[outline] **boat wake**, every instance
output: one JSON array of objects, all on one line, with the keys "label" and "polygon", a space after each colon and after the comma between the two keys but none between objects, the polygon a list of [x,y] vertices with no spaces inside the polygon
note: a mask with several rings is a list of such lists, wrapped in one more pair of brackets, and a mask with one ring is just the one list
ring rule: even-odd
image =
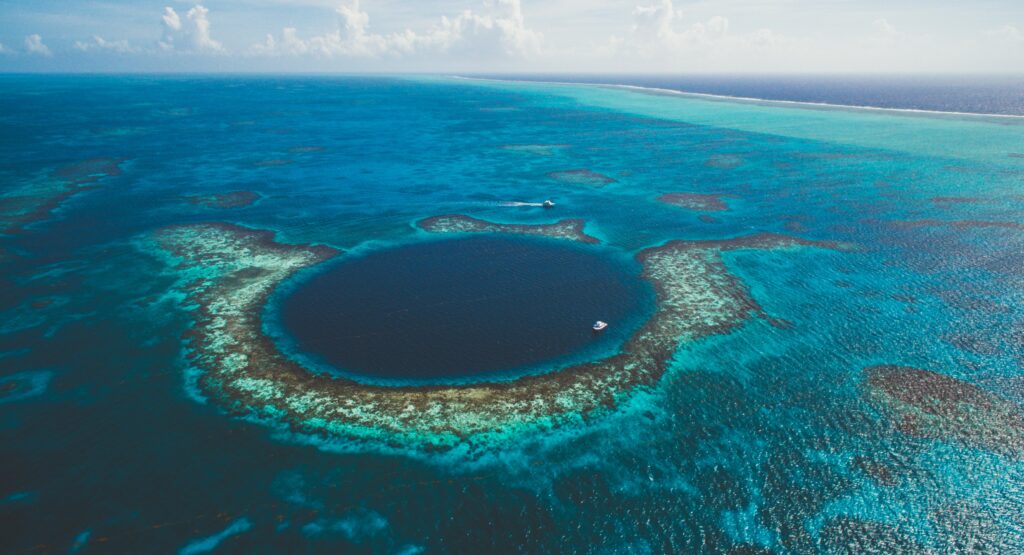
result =
[{"label": "boat wake", "polygon": [[508,201],[499,202],[499,206],[503,206],[524,207],[522,206],[531,207],[543,207],[545,203],[539,202],[530,202]]}]

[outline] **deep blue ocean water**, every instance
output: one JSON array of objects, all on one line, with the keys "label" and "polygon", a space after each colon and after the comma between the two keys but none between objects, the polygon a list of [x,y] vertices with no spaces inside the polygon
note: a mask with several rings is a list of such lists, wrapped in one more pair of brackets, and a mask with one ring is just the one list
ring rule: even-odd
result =
[{"label": "deep blue ocean water", "polygon": [[[487,236],[434,242],[388,249],[335,265],[297,285],[280,302],[280,322],[293,351],[320,358],[326,367],[344,370],[367,378],[412,380],[507,376],[515,370],[546,362],[547,366],[594,359],[598,354],[614,352],[647,314],[651,288],[640,282],[638,265],[626,265],[590,247],[580,248],[557,241]],[[592,323],[603,319],[617,324],[605,333],[593,334]]]},{"label": "deep blue ocean water", "polygon": [[[99,156],[121,160],[121,172],[56,205],[51,213],[0,241],[7,254],[0,267],[0,551],[54,553],[665,553],[1024,552],[1024,463],[986,443],[906,433],[911,423],[888,417],[868,401],[862,368],[879,364],[911,365],[964,381],[1018,408],[1023,400],[1024,125],[1016,118],[979,118],[757,105],[598,87],[482,82],[430,77],[275,77],[7,76],[0,78],[0,184],[5,210],[51,191],[60,167]],[[668,240],[724,239],[764,231],[848,243],[850,250],[730,251],[722,260],[769,316],[679,348],[664,377],[608,414],[557,430],[540,431],[480,457],[411,452],[304,437],[230,414],[191,389],[182,338],[191,324],[174,269],[140,244],[162,226],[219,220],[276,231],[281,242],[330,244],[354,258],[439,240],[414,226],[423,217],[454,213],[520,225],[580,217],[605,249],[624,259]],[[729,210],[703,215],[656,201],[669,191],[720,195]],[[252,206],[217,209],[188,202],[185,196],[241,190],[260,195]],[[616,179],[602,188],[559,181],[548,174],[582,167]],[[942,101],[906,98],[899,106],[981,111],[951,89]],[[512,203],[555,199],[554,212]],[[544,151],[502,148],[509,145],[561,145]],[[848,90],[837,94],[870,105],[871,98]]]}]

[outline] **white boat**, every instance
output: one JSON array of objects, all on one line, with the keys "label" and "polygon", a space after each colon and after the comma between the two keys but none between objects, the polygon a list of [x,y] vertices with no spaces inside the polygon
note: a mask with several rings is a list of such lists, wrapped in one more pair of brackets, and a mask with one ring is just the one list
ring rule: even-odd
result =
[{"label": "white boat", "polygon": [[595,322],[592,328],[595,331],[602,331],[606,328],[607,328],[609,324],[603,321],[598,320],[600,321]]},{"label": "white boat", "polygon": [[545,208],[551,208],[555,206],[554,202],[550,200],[545,200],[541,205]]}]

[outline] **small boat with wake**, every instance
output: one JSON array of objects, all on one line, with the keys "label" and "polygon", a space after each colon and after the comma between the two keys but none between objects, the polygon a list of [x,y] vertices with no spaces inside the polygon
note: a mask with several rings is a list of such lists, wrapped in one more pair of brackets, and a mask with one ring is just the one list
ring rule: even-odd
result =
[{"label": "small boat with wake", "polygon": [[542,203],[542,207],[546,209],[551,208],[555,206],[554,202],[550,200],[546,200]]},{"label": "small boat with wake", "polygon": [[603,321],[598,320],[593,324],[592,328],[594,332],[600,332],[607,328],[609,324]]}]

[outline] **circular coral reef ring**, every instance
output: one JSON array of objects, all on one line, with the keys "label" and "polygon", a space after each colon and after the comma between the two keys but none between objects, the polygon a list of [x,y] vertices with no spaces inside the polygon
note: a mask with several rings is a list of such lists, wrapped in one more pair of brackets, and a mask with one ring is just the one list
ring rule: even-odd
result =
[{"label": "circular coral reef ring", "polygon": [[[838,246],[769,233],[716,241],[673,241],[637,253],[643,277],[655,287],[656,311],[625,344],[619,354],[598,361],[568,366],[546,374],[525,376],[515,380],[453,385],[394,386],[372,385],[313,371],[285,356],[263,332],[261,318],[269,296],[280,283],[299,270],[339,255],[330,247],[277,243],[272,232],[219,223],[174,226],[155,231],[154,244],[172,259],[192,311],[193,323],[187,334],[188,356],[199,371],[198,388],[230,412],[283,422],[296,432],[349,441],[380,442],[388,446],[425,451],[495,446],[520,433],[566,425],[616,406],[638,388],[654,384],[665,371],[667,363],[680,344],[727,332],[751,318],[765,315],[742,282],[728,271],[720,256],[723,251],[742,249],[774,249],[814,246],[833,248]],[[420,227],[432,232],[488,232],[541,234],[568,240],[590,242],[582,232],[582,221],[542,226],[498,224],[456,215],[420,221]]]}]

